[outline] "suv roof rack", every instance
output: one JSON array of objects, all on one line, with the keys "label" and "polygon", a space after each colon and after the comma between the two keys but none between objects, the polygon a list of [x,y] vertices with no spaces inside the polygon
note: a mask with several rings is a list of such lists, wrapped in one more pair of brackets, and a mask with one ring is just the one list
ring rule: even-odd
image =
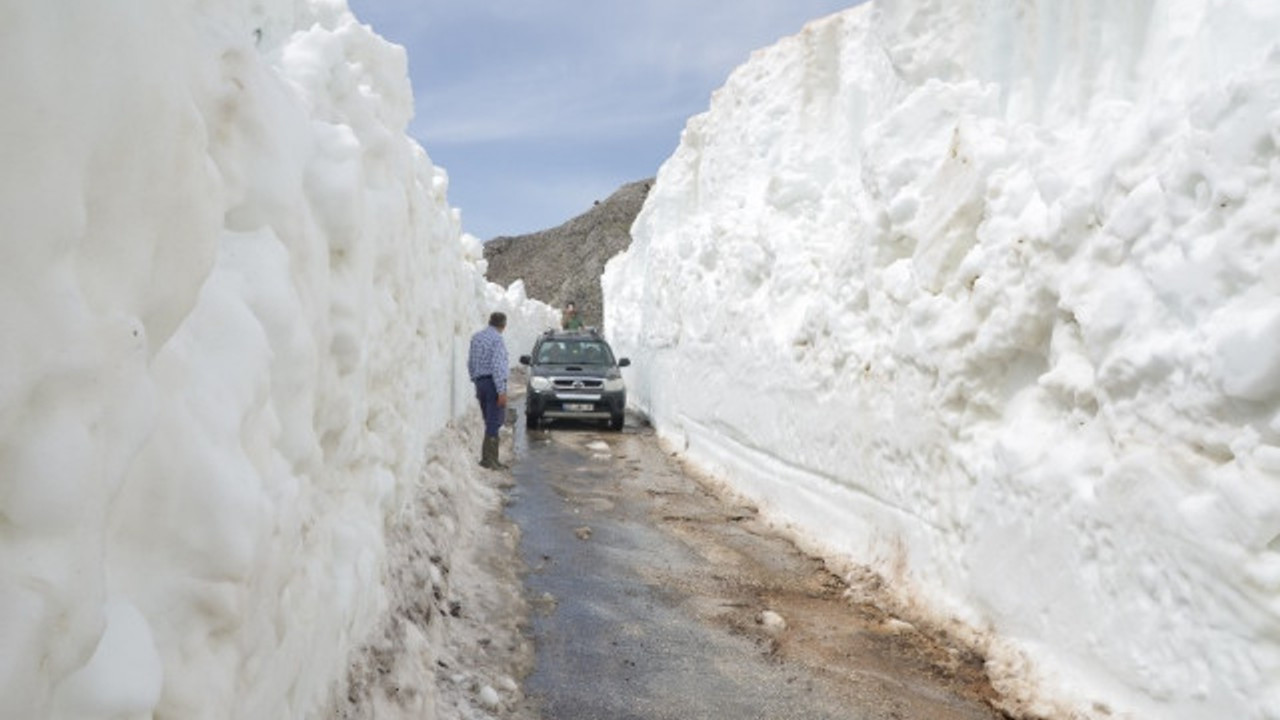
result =
[{"label": "suv roof rack", "polygon": [[587,336],[599,339],[603,339],[597,327],[589,327],[574,329],[560,329],[552,327],[545,330],[541,335],[545,336]]}]

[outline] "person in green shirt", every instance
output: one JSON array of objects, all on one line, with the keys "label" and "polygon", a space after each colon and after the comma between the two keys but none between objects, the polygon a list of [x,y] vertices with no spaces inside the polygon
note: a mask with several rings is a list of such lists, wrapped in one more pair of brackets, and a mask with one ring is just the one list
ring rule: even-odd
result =
[{"label": "person in green shirt", "polygon": [[565,330],[578,330],[583,328],[583,323],[577,312],[576,307],[574,302],[570,301],[566,306],[562,314],[562,328]]}]

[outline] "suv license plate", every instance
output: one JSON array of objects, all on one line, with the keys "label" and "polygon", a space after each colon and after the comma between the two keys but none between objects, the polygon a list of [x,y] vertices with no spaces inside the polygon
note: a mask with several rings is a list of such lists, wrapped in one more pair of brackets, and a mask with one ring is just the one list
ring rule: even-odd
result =
[{"label": "suv license plate", "polygon": [[593,410],[593,405],[589,403],[567,403],[563,406],[565,410],[571,412],[589,412]]}]

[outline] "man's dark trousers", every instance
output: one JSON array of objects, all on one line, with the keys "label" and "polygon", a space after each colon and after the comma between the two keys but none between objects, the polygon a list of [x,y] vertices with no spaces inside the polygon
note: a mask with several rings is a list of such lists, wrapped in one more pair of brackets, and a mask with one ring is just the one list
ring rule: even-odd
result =
[{"label": "man's dark trousers", "polygon": [[497,437],[503,422],[505,412],[503,408],[498,405],[498,393],[493,378],[488,376],[475,379],[476,395],[481,407],[485,423],[485,437]]}]

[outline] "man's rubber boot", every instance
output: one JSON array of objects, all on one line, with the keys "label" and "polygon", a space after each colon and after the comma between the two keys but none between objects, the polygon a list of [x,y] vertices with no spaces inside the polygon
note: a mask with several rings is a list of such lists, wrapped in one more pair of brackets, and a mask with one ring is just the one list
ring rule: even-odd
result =
[{"label": "man's rubber boot", "polygon": [[486,437],[485,442],[487,449],[487,455],[490,459],[491,464],[485,467],[495,470],[505,470],[508,466],[499,461],[499,455],[500,439],[497,437]]},{"label": "man's rubber boot", "polygon": [[497,438],[490,438],[486,436],[483,440],[482,447],[482,456],[480,462],[480,466],[487,469],[496,469],[496,444],[489,442]]}]

